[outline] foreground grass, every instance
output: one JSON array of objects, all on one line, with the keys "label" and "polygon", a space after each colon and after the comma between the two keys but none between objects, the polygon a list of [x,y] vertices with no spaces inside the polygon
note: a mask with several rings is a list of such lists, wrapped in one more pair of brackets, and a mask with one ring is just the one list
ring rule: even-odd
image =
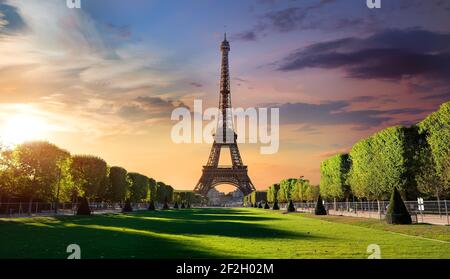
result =
[{"label": "foreground grass", "polygon": [[[393,226],[357,222],[318,218],[302,214],[284,214],[268,210],[245,208],[247,209],[199,209],[144,212],[85,217],[37,218],[0,219],[0,258],[67,258],[66,247],[73,243],[80,245],[82,258],[367,258],[367,246],[371,244],[379,244],[383,258],[450,258],[449,228],[433,226],[425,232],[422,227],[412,226],[404,229],[399,226],[394,227],[403,234],[391,232]],[[424,239],[416,236],[428,237],[432,239]]]}]

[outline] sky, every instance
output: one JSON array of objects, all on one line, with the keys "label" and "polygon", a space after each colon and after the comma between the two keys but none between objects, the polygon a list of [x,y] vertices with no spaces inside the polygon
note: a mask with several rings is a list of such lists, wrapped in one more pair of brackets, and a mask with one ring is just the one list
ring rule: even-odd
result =
[{"label": "sky", "polygon": [[16,144],[26,140],[46,139],[75,154],[90,154],[102,157],[112,166],[119,165],[130,171],[142,173],[180,189],[193,189],[201,175],[202,166],[206,163],[211,147],[208,143],[175,144],[171,138],[171,129],[177,123],[171,120],[171,112],[178,107],[193,108],[194,100],[202,100],[204,108],[218,106],[221,53],[219,47],[225,31],[231,46],[230,59],[232,104],[236,107],[275,107],[280,109],[280,145],[276,154],[260,154],[261,144],[240,144],[241,156],[257,189],[262,190],[284,178],[304,176],[317,185],[320,181],[320,162],[332,155],[347,151],[360,139],[391,125],[412,125],[450,99],[450,0],[382,0],[382,9],[368,9],[365,0],[245,0],[241,1],[187,0],[183,1],[167,0],[81,0],[81,9],[68,9],[65,0],[0,0],[0,140],[6,144]]}]

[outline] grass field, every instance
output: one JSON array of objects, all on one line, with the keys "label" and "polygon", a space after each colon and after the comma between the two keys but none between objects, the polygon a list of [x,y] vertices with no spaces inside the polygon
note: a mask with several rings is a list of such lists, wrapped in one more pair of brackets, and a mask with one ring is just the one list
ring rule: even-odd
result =
[{"label": "grass field", "polygon": [[35,218],[0,219],[0,258],[67,258],[66,247],[73,243],[80,245],[82,258],[368,258],[367,245],[376,244],[380,246],[382,258],[450,258],[450,227],[425,225],[397,226],[382,224],[376,220],[358,219],[328,216],[319,218],[305,214],[285,214],[268,210],[248,208],[244,209],[221,209],[200,209],[142,212],[85,217]]}]

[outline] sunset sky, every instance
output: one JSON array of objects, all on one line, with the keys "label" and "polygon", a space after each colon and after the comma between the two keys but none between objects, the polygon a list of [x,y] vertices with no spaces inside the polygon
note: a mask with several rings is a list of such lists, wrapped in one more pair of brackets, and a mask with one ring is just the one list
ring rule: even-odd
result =
[{"label": "sunset sky", "polygon": [[415,124],[450,98],[450,0],[382,0],[382,9],[368,9],[365,0],[247,0],[243,1],[183,0],[81,0],[82,9],[68,9],[65,0],[0,0],[0,140],[8,144],[16,144],[25,140],[46,139],[75,154],[92,154],[102,157],[111,165],[119,165],[130,171],[139,172],[172,185],[177,189],[193,189],[210,152],[210,144],[174,144],[171,139],[171,128],[176,123],[170,120],[172,110],[179,106],[193,107],[193,99],[202,99],[205,107],[217,107],[220,64],[219,46],[225,30],[231,43],[230,62],[232,81],[232,102],[235,107],[280,107],[280,148],[278,154],[260,155],[260,144],[240,144],[241,154],[257,189],[264,189],[284,178],[304,176],[317,184],[320,180],[319,163],[330,155],[347,151],[359,139],[387,126]]}]

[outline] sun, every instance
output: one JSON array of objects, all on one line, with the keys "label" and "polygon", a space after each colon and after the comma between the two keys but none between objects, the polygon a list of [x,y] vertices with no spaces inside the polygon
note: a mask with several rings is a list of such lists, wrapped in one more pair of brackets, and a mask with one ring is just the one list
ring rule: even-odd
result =
[{"label": "sun", "polygon": [[47,129],[46,123],[41,119],[35,116],[26,114],[18,114],[12,116],[7,119],[2,130],[1,129],[0,139],[3,143],[16,145],[27,141],[34,140],[42,139]]}]

